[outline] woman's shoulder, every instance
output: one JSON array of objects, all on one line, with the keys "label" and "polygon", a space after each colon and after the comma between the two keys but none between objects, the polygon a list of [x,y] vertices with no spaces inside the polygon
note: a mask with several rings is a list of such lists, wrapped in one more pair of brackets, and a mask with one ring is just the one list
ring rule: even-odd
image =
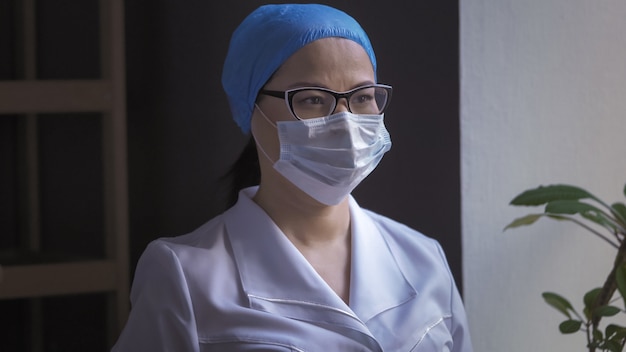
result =
[{"label": "woman's shoulder", "polygon": [[224,232],[224,221],[222,215],[218,215],[188,233],[176,236],[168,237],[160,237],[151,242],[155,244],[160,244],[172,247],[191,247],[204,248],[211,247],[214,243]]},{"label": "woman's shoulder", "polygon": [[209,252],[225,252],[227,247],[225,237],[225,227],[222,215],[218,215],[187,234],[170,237],[160,237],[149,242],[141,256],[140,261],[150,258],[177,257],[176,261],[184,266],[186,261],[193,260],[194,257],[203,257]]},{"label": "woman's shoulder", "polygon": [[138,273],[147,268],[162,267],[161,273],[152,275],[158,280],[162,280],[164,276],[178,276],[182,274],[190,280],[196,280],[205,281],[209,280],[210,273],[222,271],[233,265],[232,252],[226,234],[224,222],[221,215],[207,222],[190,233],[174,237],[161,237],[150,242],[145,249],[140,258],[137,267]]}]

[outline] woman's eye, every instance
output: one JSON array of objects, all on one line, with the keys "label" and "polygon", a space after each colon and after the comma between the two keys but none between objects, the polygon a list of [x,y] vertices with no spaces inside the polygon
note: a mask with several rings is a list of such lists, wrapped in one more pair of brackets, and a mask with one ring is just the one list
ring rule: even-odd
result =
[{"label": "woman's eye", "polygon": [[362,104],[363,103],[368,103],[375,99],[373,95],[364,93],[356,95],[352,100],[354,101],[354,102]]},{"label": "woman's eye", "polygon": [[309,104],[323,104],[324,102],[322,98],[320,97],[310,97],[306,99],[305,102]]},{"label": "woman's eye", "polygon": [[323,105],[328,104],[328,98],[324,97],[323,95],[317,94],[310,94],[300,93],[294,97],[294,103],[298,105]]}]

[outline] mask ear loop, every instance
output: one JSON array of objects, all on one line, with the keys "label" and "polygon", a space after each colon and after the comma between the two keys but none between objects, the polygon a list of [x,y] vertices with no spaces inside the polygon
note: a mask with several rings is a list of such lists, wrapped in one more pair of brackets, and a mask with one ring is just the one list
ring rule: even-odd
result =
[{"label": "mask ear loop", "polygon": [[255,104],[255,108],[258,109],[261,114],[267,122],[275,128],[277,128],[277,127],[276,123],[272,122],[264,113],[256,103]]},{"label": "mask ear loop", "polygon": [[[259,142],[253,132],[252,135],[255,141],[258,148],[261,152],[272,164],[276,163],[276,161],[272,160]],[[267,122],[275,128],[277,129],[277,125],[268,118],[256,103],[254,105],[257,110],[258,108],[258,110]]]}]

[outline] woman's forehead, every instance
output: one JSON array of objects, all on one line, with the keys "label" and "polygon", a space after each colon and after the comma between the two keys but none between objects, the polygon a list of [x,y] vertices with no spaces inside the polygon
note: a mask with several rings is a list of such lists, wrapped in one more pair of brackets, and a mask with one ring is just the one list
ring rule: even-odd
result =
[{"label": "woman's forehead", "polygon": [[369,56],[361,45],[351,40],[343,38],[332,37],[317,40],[308,44],[297,51],[282,64],[269,82],[292,85],[303,85],[295,82],[304,82],[319,83],[315,85],[325,86],[324,82],[331,83],[339,81],[350,83],[345,81],[374,81],[374,70]]}]

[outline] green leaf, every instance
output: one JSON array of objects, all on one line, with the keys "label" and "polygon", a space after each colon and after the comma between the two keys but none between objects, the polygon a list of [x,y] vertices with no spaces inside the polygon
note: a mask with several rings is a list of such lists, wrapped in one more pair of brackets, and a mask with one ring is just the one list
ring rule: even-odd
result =
[{"label": "green leaf", "polygon": [[515,219],[515,220],[505,227],[503,231],[506,231],[507,229],[530,225],[534,223],[540,218],[545,215],[543,214],[530,214],[523,217]]},{"label": "green leaf", "polygon": [[584,295],[583,300],[585,307],[586,308],[591,309],[599,293],[601,292],[602,288],[598,287],[593,289],[589,291]]},{"label": "green leaf", "polygon": [[625,197],[626,195],[626,184],[625,184],[623,192],[624,194]]},{"label": "green leaf", "polygon": [[622,339],[626,337],[626,328],[615,324],[610,324],[605,328],[606,336],[607,338],[616,339]]},{"label": "green leaf", "polygon": [[599,317],[610,317],[615,315],[622,311],[621,310],[620,308],[613,306],[606,305],[598,307],[593,311],[594,316]]},{"label": "green leaf", "polygon": [[609,218],[609,216],[597,207],[590,204],[574,200],[561,200],[557,201],[548,202],[545,208],[545,213],[558,214],[579,214],[583,217],[595,223],[608,229],[612,232],[616,232],[615,219]]},{"label": "green leaf", "polygon": [[543,292],[542,296],[546,302],[548,304],[562,313],[571,319],[570,310],[573,311],[573,307],[569,301],[561,296],[555,293],[549,292]]},{"label": "green leaf", "polygon": [[561,333],[565,334],[569,334],[574,333],[579,331],[582,325],[582,322],[578,320],[574,320],[570,319],[565,321],[564,321],[559,325],[559,329]]},{"label": "green leaf", "polygon": [[585,198],[595,198],[592,194],[581,188],[569,185],[551,185],[547,186],[541,186],[537,188],[525,191],[513,199],[510,204],[513,205],[521,205],[532,206],[541,205],[552,201],[561,200],[577,200]]},{"label": "green leaf", "polygon": [[618,266],[615,273],[616,277],[616,281],[618,289],[619,292],[624,301],[624,305],[626,309],[626,264],[621,264],[623,265]]},{"label": "green leaf", "polygon": [[603,351],[616,352],[621,352],[622,348],[621,343],[613,340],[608,340],[603,344],[599,347],[603,349]]},{"label": "green leaf", "polygon": [[612,221],[608,220],[608,218],[606,214],[599,212],[598,213],[592,212],[586,212],[581,214],[582,217],[608,229],[613,233],[617,230],[616,226],[614,222],[615,220]]},{"label": "green leaf", "polygon": [[613,222],[609,220],[608,215],[596,206],[586,203],[574,200],[559,200],[547,203],[545,209],[545,213],[558,214],[580,214],[585,218],[602,226],[607,227],[613,231],[615,231],[614,218]]},{"label": "green leaf", "polygon": [[597,329],[595,329],[592,334],[593,336],[593,340],[599,342],[603,341],[603,336],[601,331]]},{"label": "green leaf", "polygon": [[545,213],[564,214],[575,214],[589,212],[594,212],[601,213],[601,211],[596,207],[587,203],[576,201],[578,200],[558,200],[556,201],[552,201],[548,203],[545,208]]},{"label": "green leaf", "polygon": [[587,320],[591,320],[592,316],[592,312],[591,310],[594,304],[599,293],[601,292],[602,288],[594,288],[586,293],[583,298],[583,301],[585,306],[583,311],[585,316]]},{"label": "green leaf", "polygon": [[619,215],[618,218],[618,220],[621,216],[622,224],[624,226],[626,226],[626,223],[623,222],[626,221],[626,205],[623,203],[613,203],[611,207],[613,211]]}]

